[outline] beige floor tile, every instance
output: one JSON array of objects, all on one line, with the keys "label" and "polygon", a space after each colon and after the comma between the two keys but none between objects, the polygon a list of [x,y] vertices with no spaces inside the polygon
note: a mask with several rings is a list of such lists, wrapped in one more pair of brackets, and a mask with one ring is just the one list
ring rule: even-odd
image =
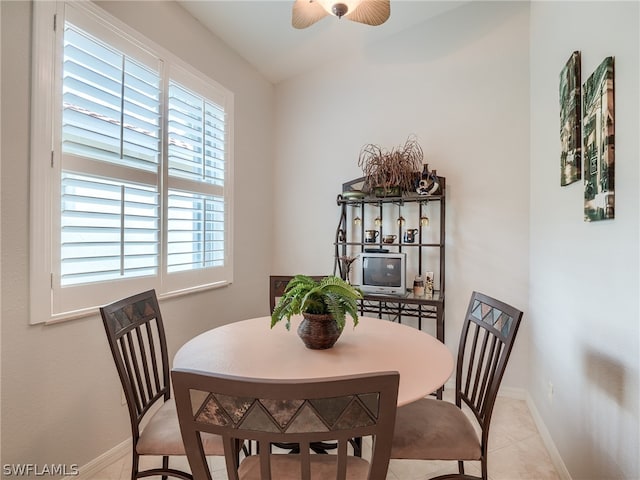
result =
[{"label": "beige floor tile", "polygon": [[559,476],[555,469],[548,453],[538,435],[534,435],[524,440],[519,441],[500,449],[490,452],[488,466],[490,480],[559,480]]},{"label": "beige floor tile", "polygon": [[125,456],[119,460],[111,464],[100,471],[92,477],[95,480],[119,480],[122,478],[128,478],[130,475],[130,462],[125,461]]},{"label": "beige floor tile", "polygon": [[500,449],[519,441],[538,435],[538,432],[524,400],[520,400],[507,398],[506,399],[500,398],[496,403],[490,429],[488,446],[489,452]]}]

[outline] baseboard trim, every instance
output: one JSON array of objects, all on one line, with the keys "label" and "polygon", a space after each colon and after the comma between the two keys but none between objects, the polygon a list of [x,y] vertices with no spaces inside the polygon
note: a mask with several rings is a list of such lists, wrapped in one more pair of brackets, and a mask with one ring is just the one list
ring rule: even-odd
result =
[{"label": "baseboard trim", "polygon": [[94,478],[97,473],[120,459],[127,454],[131,452],[131,439],[127,439],[88,463],[78,469],[79,473],[75,476],[69,476],[63,477],[63,480],[88,480]]},{"label": "baseboard trim", "polygon": [[573,480],[567,469],[565,464],[536,406],[531,396],[528,392],[523,390],[525,400],[543,442],[559,475],[561,480]]}]

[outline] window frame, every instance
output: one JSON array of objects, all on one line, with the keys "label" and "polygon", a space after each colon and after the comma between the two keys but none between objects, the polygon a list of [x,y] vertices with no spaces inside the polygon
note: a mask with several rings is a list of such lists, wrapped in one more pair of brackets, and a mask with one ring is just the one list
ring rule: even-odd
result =
[{"label": "window frame", "polygon": [[[232,92],[90,2],[34,2],[33,7],[33,46],[31,123],[30,194],[30,324],[54,323],[95,314],[97,307],[146,288],[154,288],[161,299],[228,285],[233,282],[233,168],[234,96]],[[157,275],[84,284],[71,287],[60,287],[60,241],[62,155],[61,146],[62,94],[62,53],[65,21],[68,16],[76,20],[71,22],[128,55],[135,49],[161,63],[161,159],[156,178],[160,201],[159,271]],[[180,188],[196,193],[201,189],[184,188],[188,181],[168,174],[167,148],[168,89],[170,79],[225,109],[224,161],[224,186],[211,189],[224,200],[224,266],[167,273],[167,194],[169,189]],[[78,306],[68,299],[70,291],[86,304]],[[85,21],[92,26],[87,29]]]}]

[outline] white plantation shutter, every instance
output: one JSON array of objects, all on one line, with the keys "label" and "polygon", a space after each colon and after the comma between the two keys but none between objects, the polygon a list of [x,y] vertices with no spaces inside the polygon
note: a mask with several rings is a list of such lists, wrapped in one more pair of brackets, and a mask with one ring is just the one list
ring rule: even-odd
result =
[{"label": "white plantation shutter", "polygon": [[142,186],[64,173],[62,179],[61,264],[60,278],[62,286],[141,276],[157,275],[159,264],[159,206],[158,193],[155,187]]},{"label": "white plantation shutter", "polygon": [[[158,274],[160,250],[159,242],[160,204],[157,186],[160,155],[160,73],[141,65],[121,52],[107,46],[66,21],[64,31],[62,139],[63,168],[61,178],[60,287]],[[152,184],[137,186],[127,182],[127,170],[117,169],[116,165],[153,172]],[[110,179],[81,174],[93,172],[96,161],[115,165],[106,171]],[[72,166],[82,172],[68,171]],[[72,162],[67,156],[79,157]]]},{"label": "white plantation shutter", "polygon": [[229,155],[229,99],[220,90],[191,75],[183,69],[172,65],[169,70],[170,79],[167,97],[167,178],[168,189],[166,220],[167,281],[174,290],[187,287],[185,280],[193,276],[202,276],[201,271],[212,270],[231,278],[230,223],[230,187],[226,174],[230,172]]},{"label": "white plantation shutter", "polygon": [[67,22],[65,26],[64,42],[62,152],[154,171],[158,169],[160,150],[160,74],[139,64],[124,54],[103,45]]},{"label": "white plantation shutter", "polygon": [[[35,25],[48,25],[41,17],[57,10],[56,24],[64,26],[46,38],[59,46],[48,59],[51,48],[40,35],[35,39],[35,70],[47,71],[41,64],[49,62],[51,94],[42,95],[47,78],[34,83],[35,114],[48,117],[52,129],[34,120],[32,135],[33,143],[32,229],[47,228],[46,235],[32,237],[32,323],[95,313],[95,307],[145,288],[155,288],[161,297],[227,284],[232,281],[231,228],[231,162],[230,137],[233,103],[232,94],[133,32],[91,3],[59,3],[35,2]],[[53,152],[51,166],[40,160],[46,153],[46,135],[53,139]],[[53,110],[45,107],[53,98]],[[50,305],[40,299],[50,296]]]},{"label": "white plantation shutter", "polygon": [[186,192],[170,191],[168,206],[168,272],[175,272],[200,268],[219,266],[224,266],[224,199],[220,197],[205,196]]},{"label": "white plantation shutter", "polygon": [[[224,266],[225,254],[224,188],[225,150],[225,115],[224,108],[180,85],[172,80],[169,85],[168,106],[168,171],[170,188],[168,197],[167,228],[167,264],[169,273],[202,268]],[[192,192],[173,188],[176,177],[183,186],[191,186]]]},{"label": "white plantation shutter", "polygon": [[169,175],[220,185],[224,185],[224,143],[225,139],[224,124],[224,112],[222,108],[192,93],[172,81],[169,88],[168,137]]},{"label": "white plantation shutter", "polygon": [[51,255],[49,269],[51,273],[50,311],[44,318],[55,319],[85,311],[141,288],[162,288],[162,194],[161,190],[163,117],[162,90],[163,62],[130,38],[108,26],[103,17],[80,4],[65,5],[57,20],[60,50],[53,66],[60,72],[59,83],[54,83],[54,109],[53,130],[55,161],[51,178],[53,201],[51,228]]}]

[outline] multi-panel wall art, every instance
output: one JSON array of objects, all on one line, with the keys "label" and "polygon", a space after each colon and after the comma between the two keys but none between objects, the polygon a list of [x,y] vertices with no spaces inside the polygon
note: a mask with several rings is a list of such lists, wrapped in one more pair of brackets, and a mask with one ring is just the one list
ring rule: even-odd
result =
[{"label": "multi-panel wall art", "polygon": [[614,57],[607,57],[584,83],[583,88],[583,143],[584,217],[584,221],[593,221],[614,218],[615,210],[614,185],[615,164],[614,137]]},{"label": "multi-panel wall art", "polygon": [[581,179],[581,149],[582,145],[581,138],[581,96],[580,92],[581,82],[581,75],[580,52],[575,50],[560,73],[560,86],[559,90],[560,106],[560,125],[561,157],[560,182],[561,186],[568,185]]},{"label": "multi-panel wall art", "polygon": [[607,57],[581,86],[581,55],[579,51],[574,51],[561,71],[559,88],[561,153],[560,158],[560,182],[562,187],[583,179],[584,192],[583,219],[588,222],[606,219],[613,219],[615,215],[615,160],[614,57]]}]

